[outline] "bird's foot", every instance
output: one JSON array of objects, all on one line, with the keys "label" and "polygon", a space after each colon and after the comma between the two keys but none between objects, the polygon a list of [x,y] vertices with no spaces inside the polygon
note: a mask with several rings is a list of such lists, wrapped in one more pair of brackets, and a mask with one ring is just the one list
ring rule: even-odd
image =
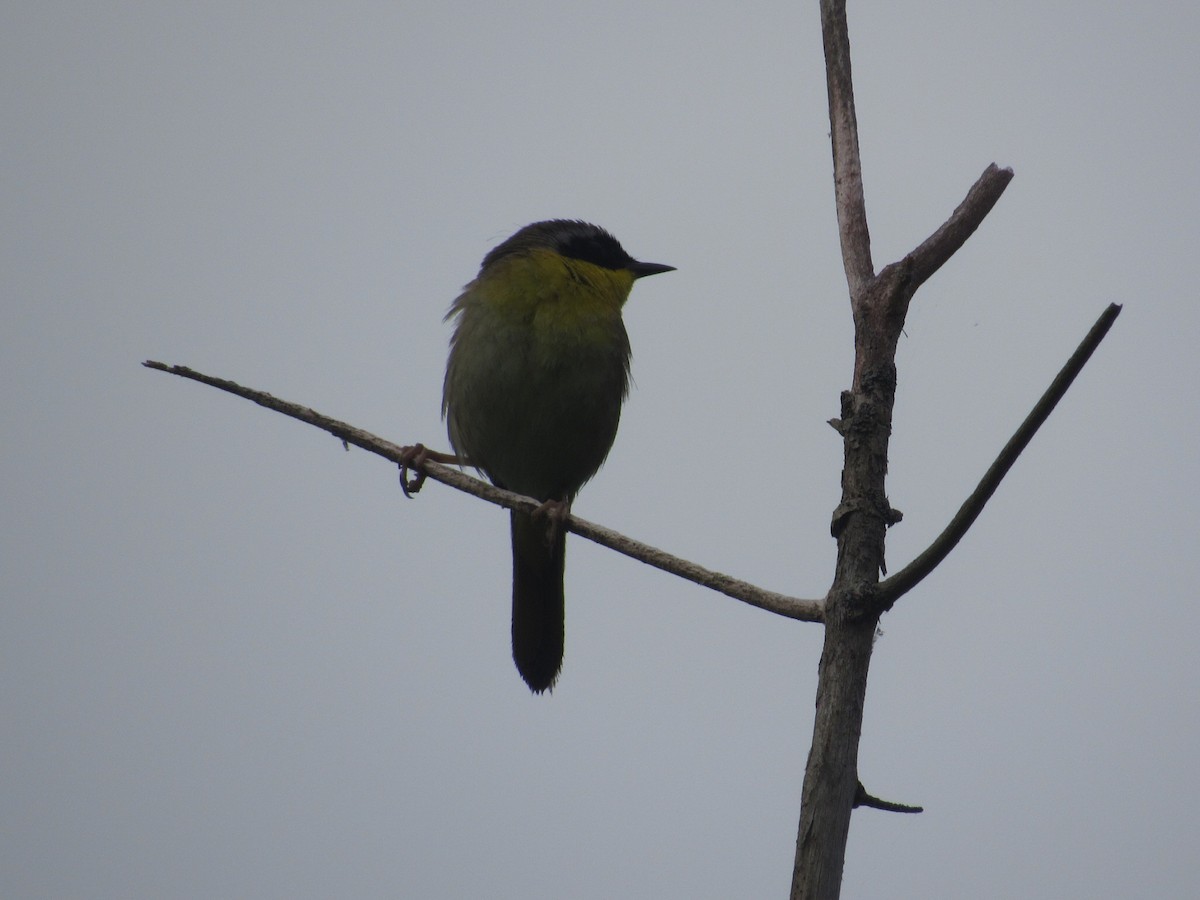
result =
[{"label": "bird's foot", "polygon": [[423,467],[430,457],[430,452],[423,444],[419,443],[415,445],[402,448],[399,465],[400,473],[400,484],[405,497],[411,499],[413,495],[419,492],[427,477]]},{"label": "bird's foot", "polygon": [[466,466],[472,465],[469,460],[459,455],[429,449],[419,443],[401,448],[399,465],[401,486],[405,496],[409,498],[420,490],[426,479],[425,465],[429,462],[451,465]]},{"label": "bird's foot", "polygon": [[570,516],[571,504],[569,500],[557,499],[552,499],[543,502],[531,512],[532,518],[544,518],[548,520],[547,535],[547,544],[553,544],[557,538],[559,533]]}]

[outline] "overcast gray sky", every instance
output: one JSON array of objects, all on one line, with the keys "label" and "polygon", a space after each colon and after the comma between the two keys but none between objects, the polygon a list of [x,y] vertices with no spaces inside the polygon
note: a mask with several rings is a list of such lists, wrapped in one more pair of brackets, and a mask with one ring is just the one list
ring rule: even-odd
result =
[{"label": "overcast gray sky", "polygon": [[[578,514],[775,590],[820,597],[831,579],[841,447],[827,422],[851,376],[851,326],[836,238],[817,2],[340,3],[39,3],[0,9],[0,254],[4,451],[0,458],[0,896],[16,898],[453,897],[538,898],[784,897],[788,888],[821,637],[819,626],[780,620],[575,539],[568,550],[566,666],[553,696],[531,697],[509,660],[509,535],[504,514],[435,484],[405,502],[393,468],[322,433],[208,388],[141,368],[143,358],[185,364],[301,402],[398,441],[446,445],[439,410],[449,303],[488,249],[526,222],[561,215],[608,226],[634,255],[679,267],[636,287],[627,311],[636,382],[611,459],[575,505]],[[852,819],[844,897],[1180,897],[1200,895],[1200,735],[1197,291],[1200,13],[1194,3],[875,3],[850,6],[867,197],[877,266],[903,255],[943,221],[988,162],[1014,167],[1016,179],[975,237],[915,298],[902,345],[889,496],[906,517],[891,533],[888,558],[897,570],[939,531],[1106,304],[1125,304],[1114,330],[955,554],[886,618],[873,662],[860,765],[869,790],[928,810],[911,818],[862,809]]]}]

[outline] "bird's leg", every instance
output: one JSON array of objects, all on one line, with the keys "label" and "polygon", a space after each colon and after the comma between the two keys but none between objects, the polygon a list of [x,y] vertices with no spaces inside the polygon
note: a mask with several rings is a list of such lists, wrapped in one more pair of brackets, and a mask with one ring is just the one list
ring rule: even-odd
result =
[{"label": "bird's leg", "polygon": [[547,534],[547,544],[553,544],[564,524],[570,516],[571,503],[570,499],[551,499],[545,501],[532,511],[531,515],[535,518],[545,517],[548,521]]}]

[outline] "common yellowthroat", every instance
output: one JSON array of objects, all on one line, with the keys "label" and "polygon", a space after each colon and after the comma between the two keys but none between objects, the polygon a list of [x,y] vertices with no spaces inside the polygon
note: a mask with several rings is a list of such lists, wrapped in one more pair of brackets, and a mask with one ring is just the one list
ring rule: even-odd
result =
[{"label": "common yellowthroat", "polygon": [[498,486],[544,502],[538,513],[511,512],[513,564],[512,653],[519,673],[534,693],[553,687],[562,665],[564,638],[564,572],[565,532],[553,519],[564,515],[580,488],[599,470],[613,443],[628,385],[631,350],[620,313],[636,278],[674,270],[672,266],[636,261],[607,230],[578,220],[549,220],[525,226],[485,255],[478,275],[454,301],[446,318],[456,319],[444,382],[443,411],[452,448]]}]

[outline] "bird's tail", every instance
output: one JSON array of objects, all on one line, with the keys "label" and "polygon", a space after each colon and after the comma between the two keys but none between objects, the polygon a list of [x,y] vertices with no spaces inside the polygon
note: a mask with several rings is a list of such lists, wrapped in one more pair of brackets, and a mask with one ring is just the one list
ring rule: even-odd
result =
[{"label": "bird's tail", "polygon": [[565,553],[565,530],[556,529],[552,540],[548,534],[548,523],[543,519],[534,519],[531,515],[513,511],[511,515],[513,562],[512,644],[514,661],[522,677],[533,692],[540,693],[552,687],[561,669],[564,646],[564,603],[563,580]]}]

